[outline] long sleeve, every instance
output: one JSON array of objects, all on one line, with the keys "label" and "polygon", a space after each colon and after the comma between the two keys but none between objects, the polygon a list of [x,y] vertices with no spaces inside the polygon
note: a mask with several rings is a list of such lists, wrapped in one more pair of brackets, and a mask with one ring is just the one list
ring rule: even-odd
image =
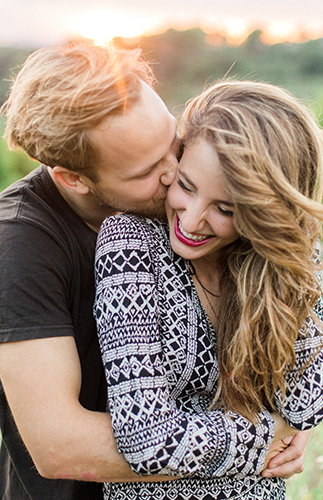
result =
[{"label": "long sleeve", "polygon": [[[231,474],[240,477],[260,472],[274,432],[273,419],[267,411],[259,415],[259,422],[255,425],[232,412],[224,414],[221,410],[204,411],[184,411],[179,401],[171,396],[176,392],[175,374],[165,368],[167,350],[176,340],[163,335],[161,324],[168,325],[160,319],[160,308],[172,310],[173,290],[170,269],[161,271],[162,267],[159,263],[164,250],[160,235],[156,235],[144,221],[133,216],[122,215],[107,219],[101,229],[98,241],[96,261],[96,278],[97,292],[94,310],[108,388],[108,401],[114,433],[119,450],[138,474],[163,474],[187,476],[192,475],[208,478]],[[183,330],[186,312],[179,307],[175,317],[169,316],[168,322],[178,321],[177,330]],[[187,343],[187,359],[183,363],[182,377],[179,377],[178,385],[183,384],[186,363],[193,355],[193,346]],[[167,279],[168,292],[161,295],[160,289],[166,287],[159,282],[161,274]],[[194,398],[194,394],[188,392],[188,397]]]},{"label": "long sleeve", "polygon": [[[279,392],[276,396],[276,404],[279,412],[287,421],[291,426],[299,430],[305,430],[317,425],[323,420],[323,344],[322,327],[318,326],[311,317],[307,319],[300,332],[299,337],[294,346],[296,357],[296,362],[293,368],[286,376],[286,394],[284,400]],[[320,319],[321,319],[322,306],[321,299],[314,309]]]},{"label": "long sleeve", "polygon": [[[285,378],[286,382],[286,394],[284,399],[279,391],[276,395],[275,402],[279,412],[291,426],[299,430],[305,430],[317,425],[323,420],[323,324],[320,325],[311,318],[307,318],[299,333],[298,338],[294,346],[296,361],[290,372],[286,374]],[[315,305],[313,311],[322,323],[323,321],[323,298],[321,294]],[[312,258],[319,264],[322,258],[320,242],[318,241]],[[317,274],[320,285],[322,287],[322,277],[321,272]]]}]

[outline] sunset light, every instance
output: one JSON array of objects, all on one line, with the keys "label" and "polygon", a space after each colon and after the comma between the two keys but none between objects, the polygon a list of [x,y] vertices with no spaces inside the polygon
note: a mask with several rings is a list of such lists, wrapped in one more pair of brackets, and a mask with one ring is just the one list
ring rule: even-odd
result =
[{"label": "sunset light", "polygon": [[1,16],[0,45],[7,46],[26,47],[32,49],[42,46],[59,44],[83,37],[92,39],[96,44],[103,44],[118,36],[125,38],[135,38],[142,35],[149,36],[164,32],[170,28],[180,31],[199,27],[205,30],[213,44],[221,43],[224,36],[228,43],[236,46],[244,42],[249,33],[255,30],[261,30],[265,33],[262,39],[267,44],[283,42],[303,41],[323,37],[323,0],[312,0],[308,2],[275,0],[268,2],[260,2],[256,0],[217,2],[210,0],[165,0],[161,2],[149,0],[93,0],[87,2],[75,0],[53,1],[30,0],[26,10],[26,0],[14,0],[10,1],[0,0],[1,8]]},{"label": "sunset light", "polygon": [[242,43],[247,37],[249,33],[249,28],[245,20],[239,19],[228,19],[225,23],[223,33],[226,37],[229,42],[235,45]]},{"label": "sunset light", "polygon": [[270,44],[282,42],[286,41],[291,42],[298,42],[301,36],[301,31],[298,26],[291,22],[271,22],[263,32],[263,41]]},{"label": "sunset light", "polygon": [[92,39],[95,43],[100,44],[107,43],[113,38],[117,36],[128,38],[136,37],[148,31],[151,31],[154,27],[150,19],[123,13],[104,10],[96,10],[88,13],[77,19],[74,24],[74,30],[82,36],[86,38]]},{"label": "sunset light", "polygon": [[[161,18],[157,21],[155,17],[146,16],[135,11],[129,11],[125,12],[107,9],[92,9],[75,18],[73,23],[73,32],[77,35],[93,40],[97,44],[105,44],[115,37],[134,38],[143,35],[152,35],[168,28],[166,20]],[[270,21],[259,26],[249,22],[246,18],[223,18],[216,23],[214,17],[199,23],[200,27],[209,35],[216,34],[225,38],[229,44],[238,45],[242,43],[254,29],[262,29],[262,39],[264,43],[269,44],[285,42],[297,42],[312,38],[322,36],[322,23],[312,24],[304,23],[301,28],[300,23],[291,21]],[[196,21],[188,18],[185,23],[183,18],[180,22],[172,24],[175,29],[183,30],[196,27]]]}]

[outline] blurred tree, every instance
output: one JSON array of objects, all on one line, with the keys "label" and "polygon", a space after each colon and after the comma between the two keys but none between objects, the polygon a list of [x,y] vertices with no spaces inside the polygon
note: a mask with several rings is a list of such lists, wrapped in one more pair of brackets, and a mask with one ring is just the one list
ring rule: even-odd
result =
[{"label": "blurred tree", "polygon": [[[205,86],[226,76],[239,79],[248,79],[269,82],[284,87],[311,106],[315,114],[320,118],[323,104],[323,39],[312,40],[301,43],[280,43],[269,45],[264,42],[263,35],[260,30],[253,31],[240,46],[232,46],[220,33],[207,34],[198,28],[183,31],[171,30],[152,36],[133,39],[114,38],[114,43],[117,47],[129,49],[140,47],[145,58],[150,61],[158,81],[156,89],[175,115],[179,116],[186,101],[201,92]],[[18,176],[23,175],[34,166],[34,162],[28,160],[25,155],[16,156],[16,153],[8,153],[5,144],[0,142],[0,190]],[[11,76],[15,74],[30,51],[24,49],[0,48],[0,103],[4,101],[10,85]]]},{"label": "blurred tree", "polygon": [[4,189],[15,181],[19,179],[28,174],[28,173],[39,165],[39,163],[29,158],[25,153],[21,152],[9,151],[6,141],[3,138],[4,127],[3,120],[0,120],[0,191]]},{"label": "blurred tree", "polygon": [[0,48],[0,105],[2,104],[9,89],[12,81],[13,76],[17,73],[20,67],[28,55],[32,51],[24,50],[26,49],[10,48]]},{"label": "blurred tree", "polygon": [[283,86],[300,98],[307,99],[312,102],[322,95],[323,61],[323,39],[314,40],[301,43],[279,43],[271,45],[264,43],[261,30],[257,30],[250,34],[243,44],[236,46],[230,45],[225,38],[217,33],[210,35],[205,34],[200,28],[183,31],[169,30],[164,33],[149,37],[142,37],[134,40],[118,38],[114,38],[115,45],[121,48],[141,48],[145,58],[151,62],[158,81],[157,90],[171,109],[178,115],[187,100],[202,91],[204,86],[226,76],[242,79],[248,79],[264,81]]}]

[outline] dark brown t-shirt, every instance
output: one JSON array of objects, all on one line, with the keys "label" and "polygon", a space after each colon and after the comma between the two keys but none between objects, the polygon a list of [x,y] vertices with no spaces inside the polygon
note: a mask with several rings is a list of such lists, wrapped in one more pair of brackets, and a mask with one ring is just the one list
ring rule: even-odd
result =
[{"label": "dark brown t-shirt", "polygon": [[[94,298],[94,255],[97,236],[71,208],[61,196],[52,181],[45,166],[41,166],[25,178],[17,182],[0,194],[0,342],[62,336],[74,336],[80,357],[82,372],[81,404],[89,410],[104,411],[106,403],[106,386],[92,310]],[[48,480],[39,476],[20,438],[12,417],[0,381],[0,425],[3,439],[0,456],[0,500],[93,500],[102,499],[102,489],[100,484],[61,480]]]}]

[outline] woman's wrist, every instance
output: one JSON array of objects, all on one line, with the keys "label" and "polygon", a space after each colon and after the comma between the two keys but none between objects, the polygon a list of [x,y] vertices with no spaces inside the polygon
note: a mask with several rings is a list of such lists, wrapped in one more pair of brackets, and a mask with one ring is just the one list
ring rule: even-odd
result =
[{"label": "woman's wrist", "polygon": [[275,423],[275,427],[274,442],[282,440],[287,437],[292,436],[300,432],[290,426],[278,413],[272,413],[272,417],[273,417]]}]

